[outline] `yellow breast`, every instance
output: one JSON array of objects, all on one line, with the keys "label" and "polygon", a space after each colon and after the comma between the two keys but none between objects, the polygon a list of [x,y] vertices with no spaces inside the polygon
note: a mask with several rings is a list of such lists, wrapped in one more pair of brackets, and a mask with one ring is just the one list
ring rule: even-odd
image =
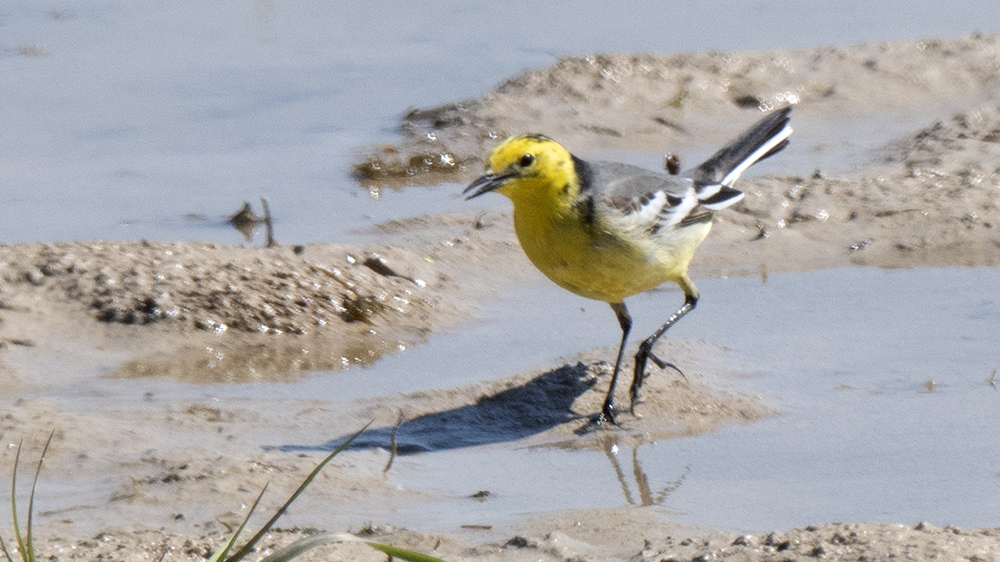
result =
[{"label": "yellow breast", "polygon": [[711,222],[699,223],[653,236],[643,233],[610,233],[614,229],[603,219],[587,224],[569,208],[560,213],[545,212],[554,207],[545,205],[522,205],[515,200],[514,219],[515,229],[523,249],[534,265],[556,284],[581,296],[611,303],[621,302],[625,298],[651,289],[667,281],[677,281],[685,272],[698,245],[704,240],[711,228]]}]

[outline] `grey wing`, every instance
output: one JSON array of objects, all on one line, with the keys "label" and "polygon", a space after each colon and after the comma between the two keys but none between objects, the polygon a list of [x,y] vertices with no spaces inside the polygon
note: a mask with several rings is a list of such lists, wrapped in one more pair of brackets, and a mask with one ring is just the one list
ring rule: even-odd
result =
[{"label": "grey wing", "polygon": [[578,170],[585,178],[584,185],[598,192],[587,194],[589,203],[596,202],[616,212],[621,218],[625,229],[642,228],[654,233],[664,227],[681,226],[709,219],[713,213],[735,204],[745,195],[731,186],[750,165],[784,149],[792,132],[789,107],[768,114],[738,137],[697,167],[680,176],[668,175],[625,164],[609,162],[596,162],[589,164],[577,160]]},{"label": "grey wing", "polygon": [[699,208],[699,198],[693,181],[690,177],[666,175],[627,164],[611,162],[591,162],[592,184],[598,191],[592,195],[604,205],[617,211],[633,226],[656,231],[662,228],[690,222],[692,215],[704,216],[705,210]]}]

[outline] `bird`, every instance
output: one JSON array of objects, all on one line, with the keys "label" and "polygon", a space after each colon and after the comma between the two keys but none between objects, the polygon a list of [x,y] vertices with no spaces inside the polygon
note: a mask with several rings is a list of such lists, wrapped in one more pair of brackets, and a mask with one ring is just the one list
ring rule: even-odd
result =
[{"label": "bird", "polygon": [[533,265],[557,285],[583,297],[608,303],[616,316],[622,335],[606,397],[596,422],[619,425],[615,391],[633,321],[623,299],[653,289],[666,282],[676,283],[684,294],[684,304],[639,345],[634,361],[629,410],[634,415],[649,360],[662,369],[678,367],[654,354],[653,347],[666,331],[696,307],[700,295],[687,270],[697,249],[710,232],[715,213],[738,203],[745,195],[732,185],[748,167],[785,149],[792,131],[790,106],[769,113],[699,165],[673,176],[624,163],[582,160],[556,141],[542,134],[525,134],[509,137],[493,149],[485,161],[483,174],[463,189],[467,200],[493,191],[508,197],[513,204],[513,225],[521,247]]}]

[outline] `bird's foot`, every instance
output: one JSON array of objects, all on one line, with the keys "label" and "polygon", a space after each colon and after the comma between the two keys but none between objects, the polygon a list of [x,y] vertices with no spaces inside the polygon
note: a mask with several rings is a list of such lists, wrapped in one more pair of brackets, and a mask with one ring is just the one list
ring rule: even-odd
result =
[{"label": "bird's foot", "polygon": [[597,417],[597,422],[599,425],[608,424],[617,426],[618,422],[616,416],[614,403],[610,402],[606,402],[602,408],[601,414]]},{"label": "bird's foot", "polygon": [[636,412],[636,406],[643,402],[636,397],[631,398],[630,405],[630,414],[637,418],[643,418],[642,414]]},{"label": "bird's foot", "polygon": [[578,435],[587,435],[594,432],[619,428],[613,404],[610,409],[606,407],[602,409],[601,413],[591,416],[586,424],[573,432]]},{"label": "bird's foot", "polygon": [[639,396],[642,385],[646,377],[649,376],[646,372],[646,364],[647,360],[651,361],[661,369],[671,368],[679,373],[683,378],[687,379],[686,375],[675,364],[663,360],[650,351],[640,348],[640,352],[636,356],[635,363],[636,367],[630,389],[630,412],[638,417],[635,412],[635,408],[637,404],[641,403]]},{"label": "bird's foot", "polygon": [[655,363],[659,368],[663,369],[670,368],[678,372],[683,378],[687,378],[685,374],[675,364],[663,360],[658,357],[653,353],[649,353],[647,358]]}]

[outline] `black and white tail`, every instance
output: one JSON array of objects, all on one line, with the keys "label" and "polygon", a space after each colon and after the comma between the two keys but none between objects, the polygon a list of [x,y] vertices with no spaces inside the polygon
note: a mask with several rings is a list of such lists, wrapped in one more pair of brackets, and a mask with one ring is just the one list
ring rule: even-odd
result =
[{"label": "black and white tail", "polygon": [[693,179],[700,206],[712,211],[719,211],[736,203],[744,197],[743,192],[731,188],[733,184],[745,170],[755,163],[779,152],[787,146],[792,130],[790,123],[791,106],[768,115],[698,166],[684,174]]}]

